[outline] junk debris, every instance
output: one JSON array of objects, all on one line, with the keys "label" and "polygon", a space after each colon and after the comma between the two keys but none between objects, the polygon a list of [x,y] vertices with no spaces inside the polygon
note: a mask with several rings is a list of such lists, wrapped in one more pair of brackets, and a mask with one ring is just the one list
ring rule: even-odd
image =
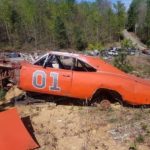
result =
[{"label": "junk debris", "polygon": [[0,113],[0,146],[0,150],[29,150],[34,149],[39,147],[35,141],[33,140],[31,136],[26,129],[18,114],[16,109],[14,108],[9,110],[1,112]]},{"label": "junk debris", "polygon": [[25,95],[25,92],[21,90],[18,88],[17,88],[16,84],[15,86],[11,87],[7,93],[6,92],[5,98],[5,102],[9,102],[13,99],[21,97]]},{"label": "junk debris", "polygon": [[21,63],[26,62],[32,63],[33,62],[38,58],[38,54],[37,53],[32,55],[31,54],[27,54],[15,52],[3,52],[1,53],[0,54],[0,88],[4,88],[8,89],[14,84],[15,84],[14,82],[18,76],[20,74],[18,74],[19,72],[18,71],[21,66]]}]

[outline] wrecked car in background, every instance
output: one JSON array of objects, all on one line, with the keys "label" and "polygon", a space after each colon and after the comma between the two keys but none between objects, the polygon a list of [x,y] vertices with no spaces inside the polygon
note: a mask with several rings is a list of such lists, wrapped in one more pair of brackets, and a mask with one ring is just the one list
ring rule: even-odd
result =
[{"label": "wrecked car in background", "polygon": [[18,83],[18,87],[26,91],[31,92],[63,96],[71,97],[75,98],[84,99],[89,102],[92,103],[96,101],[107,103],[108,101],[115,100],[129,103],[135,105],[150,104],[150,82],[127,74],[123,72],[101,60],[97,57],[93,57],[80,54],[67,53],[59,52],[51,52],[44,55],[33,63],[27,63],[23,64],[20,70],[20,74]]}]

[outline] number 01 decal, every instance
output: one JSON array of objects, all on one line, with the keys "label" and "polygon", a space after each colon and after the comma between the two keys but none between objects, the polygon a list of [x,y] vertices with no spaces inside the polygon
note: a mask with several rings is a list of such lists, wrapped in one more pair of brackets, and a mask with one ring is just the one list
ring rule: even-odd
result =
[{"label": "number 01 decal", "polygon": [[[47,76],[45,72],[40,70],[38,70],[34,72],[32,78],[32,83],[35,88],[42,89],[46,88],[46,82]],[[49,90],[56,91],[60,91],[61,89],[58,85],[58,80],[59,74],[55,72],[51,72],[50,75],[51,78],[52,76],[52,84],[49,88]],[[41,78],[39,82],[38,80],[39,76]]]}]

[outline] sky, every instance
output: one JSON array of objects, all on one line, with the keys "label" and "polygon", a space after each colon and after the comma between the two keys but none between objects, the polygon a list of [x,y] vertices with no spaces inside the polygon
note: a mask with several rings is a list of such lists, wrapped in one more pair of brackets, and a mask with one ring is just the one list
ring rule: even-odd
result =
[{"label": "sky", "polygon": [[[120,1],[124,3],[127,8],[129,8],[129,6],[132,0],[120,0]],[[110,0],[113,4],[114,3],[119,0]],[[96,0],[88,0],[86,1],[91,1],[92,2]],[[81,1],[83,0],[79,0],[77,1]]]}]

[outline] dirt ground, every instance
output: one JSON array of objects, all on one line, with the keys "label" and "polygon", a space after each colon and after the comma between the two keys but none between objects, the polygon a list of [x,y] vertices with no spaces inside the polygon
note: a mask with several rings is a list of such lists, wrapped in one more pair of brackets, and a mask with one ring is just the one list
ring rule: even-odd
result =
[{"label": "dirt ground", "polygon": [[74,106],[66,105],[55,105],[55,103],[40,103],[36,104],[24,105],[16,104],[17,109],[21,117],[29,117],[34,130],[33,134],[34,134],[40,146],[39,150],[115,150],[117,149],[122,150],[126,150],[131,147],[135,148],[139,150],[150,150],[150,108],[133,108],[120,106],[119,104],[112,104],[110,109],[104,110],[99,107]]},{"label": "dirt ground", "polygon": [[121,33],[123,33],[123,35],[126,39],[130,39],[135,46],[141,50],[147,49],[147,46],[141,42],[139,38],[136,34],[132,32],[127,32],[129,31],[125,30]]},{"label": "dirt ground", "polygon": [[134,68],[135,71],[134,74],[141,77],[146,79],[150,79],[150,55],[140,54],[142,55],[133,56],[129,56],[128,58],[130,62],[130,63]]}]

